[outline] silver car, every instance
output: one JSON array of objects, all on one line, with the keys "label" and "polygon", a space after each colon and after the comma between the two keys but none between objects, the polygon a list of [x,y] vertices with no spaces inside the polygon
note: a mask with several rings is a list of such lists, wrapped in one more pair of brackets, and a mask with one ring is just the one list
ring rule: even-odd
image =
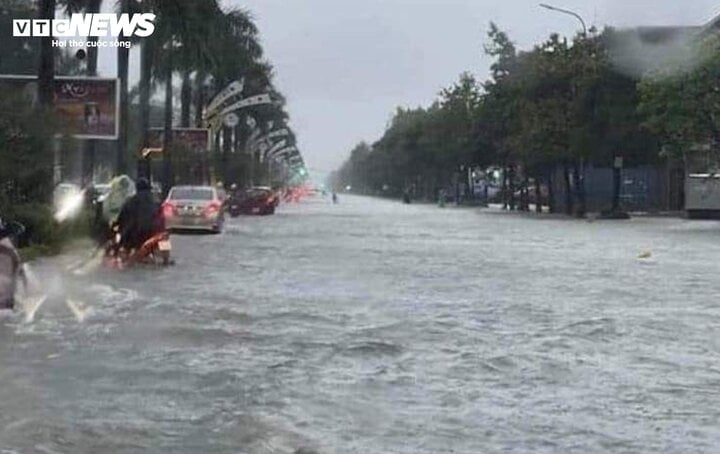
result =
[{"label": "silver car", "polygon": [[217,189],[211,186],[174,186],[170,191],[167,198],[162,206],[167,230],[201,230],[221,233],[224,222],[224,210],[223,201]]}]

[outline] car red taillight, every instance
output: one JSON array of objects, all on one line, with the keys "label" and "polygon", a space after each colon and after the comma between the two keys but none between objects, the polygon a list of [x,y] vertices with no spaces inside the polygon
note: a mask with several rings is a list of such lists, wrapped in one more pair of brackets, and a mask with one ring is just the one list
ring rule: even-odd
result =
[{"label": "car red taillight", "polygon": [[221,207],[221,203],[218,201],[214,201],[207,204],[203,212],[205,216],[209,217],[214,215],[218,213]]},{"label": "car red taillight", "polygon": [[163,217],[168,218],[174,216],[176,211],[176,207],[175,204],[169,201],[166,201],[162,206]]}]

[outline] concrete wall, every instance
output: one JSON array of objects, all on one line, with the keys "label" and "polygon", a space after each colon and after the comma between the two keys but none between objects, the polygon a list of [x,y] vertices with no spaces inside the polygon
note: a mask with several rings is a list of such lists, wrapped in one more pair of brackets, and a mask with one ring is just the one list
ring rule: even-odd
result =
[{"label": "concrete wall", "polygon": [[[620,196],[622,209],[629,211],[659,211],[678,210],[682,209],[681,194],[683,189],[672,186],[682,185],[682,181],[672,178],[667,165],[662,164],[655,166],[649,165],[623,169],[621,175],[621,187]],[[586,199],[586,207],[588,212],[598,212],[612,208],[613,186],[613,169],[588,165],[585,169],[585,179],[584,184]],[[565,186],[563,170],[560,166],[553,172],[553,184],[555,205],[558,212],[563,212],[565,205]]]}]

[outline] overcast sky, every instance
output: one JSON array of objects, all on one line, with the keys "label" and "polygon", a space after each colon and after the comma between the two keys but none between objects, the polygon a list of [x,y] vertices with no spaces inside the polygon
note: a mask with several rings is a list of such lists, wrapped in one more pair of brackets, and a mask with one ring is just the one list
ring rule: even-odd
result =
[{"label": "overcast sky", "polygon": [[[287,97],[292,126],[298,135],[301,151],[317,177],[335,168],[344,160],[352,146],[361,140],[373,141],[379,138],[396,106],[429,105],[441,88],[452,83],[462,71],[469,71],[485,80],[491,60],[482,53],[490,20],[496,22],[520,48],[528,48],[554,32],[572,36],[580,28],[578,21],[569,16],[544,10],[533,0],[224,0],[224,5],[241,7],[250,10],[260,30],[262,43],[276,71],[276,85]],[[552,4],[574,10],[584,17],[588,25],[623,27],[641,25],[700,25],[720,13],[720,6],[716,0],[693,0],[689,2],[674,0],[545,0]],[[107,71],[114,70],[114,62],[103,55]]]}]

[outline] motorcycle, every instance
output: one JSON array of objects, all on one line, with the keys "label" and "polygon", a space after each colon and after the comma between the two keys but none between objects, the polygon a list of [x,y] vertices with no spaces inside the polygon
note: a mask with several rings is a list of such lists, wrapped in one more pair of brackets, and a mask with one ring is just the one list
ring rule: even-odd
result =
[{"label": "motorcycle", "polygon": [[235,218],[241,215],[242,213],[240,202],[236,197],[232,197],[228,200],[227,205],[227,210],[231,217]]},{"label": "motorcycle", "polygon": [[105,250],[103,263],[105,267],[112,269],[121,270],[130,266],[140,265],[163,266],[173,265],[175,263],[171,258],[171,254],[172,246],[169,232],[165,231],[157,233],[152,236],[143,243],[140,248],[136,249],[126,250],[121,244],[121,236],[116,227],[111,238],[105,246]]}]

